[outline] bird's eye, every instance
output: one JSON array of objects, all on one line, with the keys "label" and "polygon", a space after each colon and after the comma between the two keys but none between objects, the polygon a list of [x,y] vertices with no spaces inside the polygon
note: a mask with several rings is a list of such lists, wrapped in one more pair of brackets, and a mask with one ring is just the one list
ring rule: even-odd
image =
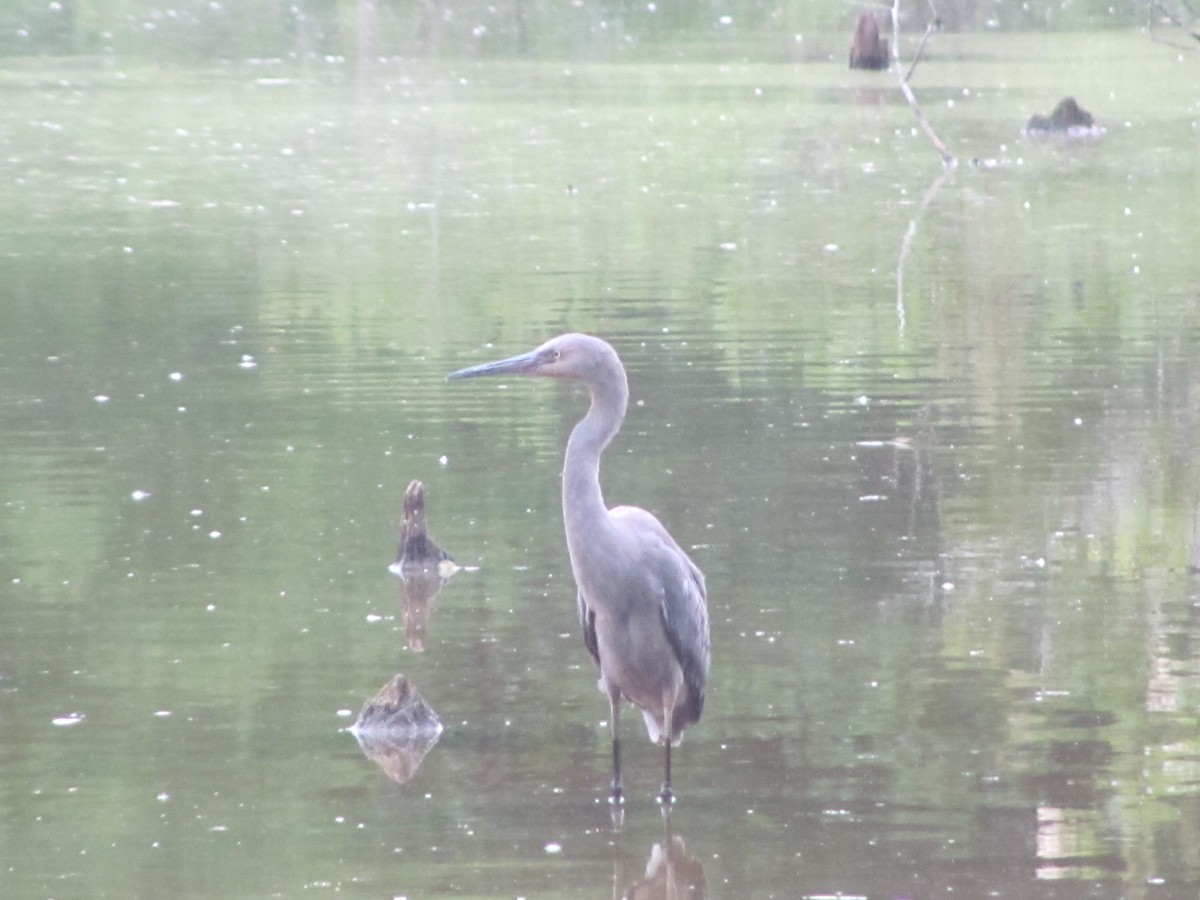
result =
[{"label": "bird's eye", "polygon": [[560,359],[561,355],[561,351],[555,348],[552,352],[553,359],[556,360]]}]

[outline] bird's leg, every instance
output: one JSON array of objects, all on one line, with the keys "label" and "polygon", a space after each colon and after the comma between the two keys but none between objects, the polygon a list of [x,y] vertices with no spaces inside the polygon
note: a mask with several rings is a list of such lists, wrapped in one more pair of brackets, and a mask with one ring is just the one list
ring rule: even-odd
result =
[{"label": "bird's leg", "polygon": [[669,705],[665,710],[663,737],[665,748],[665,757],[664,780],[658,799],[664,816],[668,816],[675,799],[671,787],[671,760],[672,738],[672,710]]},{"label": "bird's leg", "polygon": [[675,797],[670,784],[671,778],[671,742],[668,737],[665,743],[665,777],[662,787],[658,796],[658,800],[664,817],[669,817],[670,811],[675,801]]},{"label": "bird's leg", "polygon": [[611,786],[610,803],[615,807],[620,807],[624,802],[620,758],[620,697],[619,692],[610,691],[610,698],[612,742],[613,776]]}]

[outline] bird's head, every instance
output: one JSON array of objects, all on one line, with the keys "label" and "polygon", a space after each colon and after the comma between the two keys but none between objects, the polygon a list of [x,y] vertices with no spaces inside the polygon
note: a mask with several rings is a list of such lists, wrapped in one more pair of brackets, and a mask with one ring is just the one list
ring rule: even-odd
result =
[{"label": "bird's head", "polygon": [[608,343],[593,336],[577,333],[568,333],[551,339],[528,353],[463,369],[446,376],[448,380],[497,375],[521,375],[577,379],[591,383],[613,370],[621,372],[621,365],[616,353]]}]

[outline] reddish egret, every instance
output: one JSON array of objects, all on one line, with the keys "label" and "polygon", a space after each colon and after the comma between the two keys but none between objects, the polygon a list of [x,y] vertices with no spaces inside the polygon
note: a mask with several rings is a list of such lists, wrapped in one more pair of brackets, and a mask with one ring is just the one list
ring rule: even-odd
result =
[{"label": "reddish egret", "polygon": [[583,382],[590,390],[591,404],[586,416],[576,424],[567,443],[562,480],[563,516],[584,642],[600,670],[599,688],[609,697],[611,712],[613,775],[611,798],[615,807],[623,803],[620,757],[619,711],[622,697],[641,707],[650,739],[665,746],[664,782],[658,798],[666,812],[674,801],[671,786],[671,748],[701,715],[710,660],[709,626],[704,575],[652,514],[633,506],[606,508],[599,483],[600,455],[618,431],[627,409],[628,389],[625,371],[614,349],[601,339],[583,334],[567,334],[552,339],[529,353],[455,372],[448,379],[510,374],[574,379]]}]

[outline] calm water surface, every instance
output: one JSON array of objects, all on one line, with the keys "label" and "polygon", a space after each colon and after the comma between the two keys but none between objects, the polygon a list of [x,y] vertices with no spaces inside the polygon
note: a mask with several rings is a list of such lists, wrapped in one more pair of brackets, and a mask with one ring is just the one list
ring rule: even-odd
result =
[{"label": "calm water surface", "polygon": [[[1197,508],[1200,91],[1195,62],[1133,35],[1030,39],[945,37],[918,77],[923,103],[964,165],[947,177],[886,76],[845,73],[840,63],[402,63],[357,83],[339,69],[7,71],[0,123],[3,326],[0,332],[0,868],[11,897],[396,897],[824,896],[1189,897],[1200,884],[1200,610]],[[640,739],[627,749],[628,817],[619,835],[609,825],[607,708],[579,639],[557,500],[562,446],[587,397],[562,386],[527,382],[445,384],[446,371],[523,350],[569,328],[604,334],[630,369],[632,408],[603,471],[609,501],[645,504],[664,520],[708,575],[714,654],[707,710],[676,756],[679,803],[667,836],[654,803],[661,755]],[[445,732],[403,784],[366,758],[347,729],[362,704],[396,672],[404,672],[444,720]],[[464,566],[418,616],[391,573],[403,490],[413,477],[426,482],[433,536]],[[1070,91],[1109,128],[1102,141],[1079,145],[1023,141],[1020,124]]]}]

